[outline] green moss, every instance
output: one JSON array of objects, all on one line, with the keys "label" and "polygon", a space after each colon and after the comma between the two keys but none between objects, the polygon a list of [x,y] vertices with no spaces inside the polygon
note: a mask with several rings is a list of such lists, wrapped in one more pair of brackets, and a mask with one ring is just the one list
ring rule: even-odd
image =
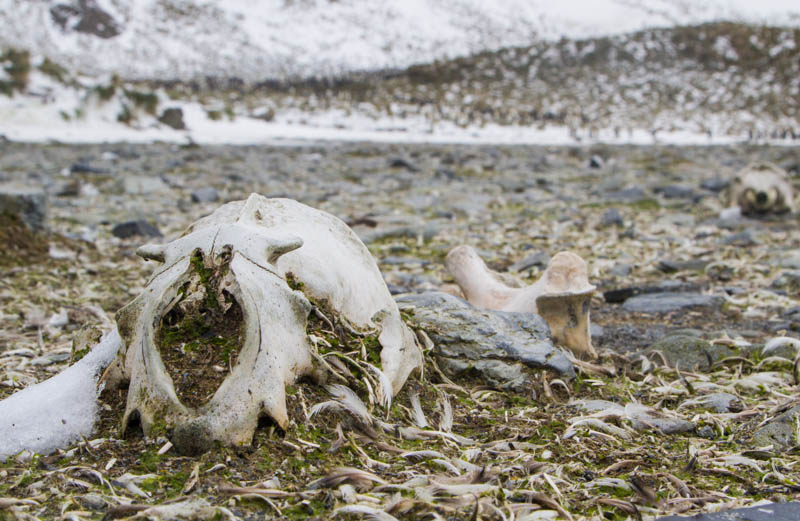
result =
[{"label": "green moss", "polygon": [[77,350],[72,353],[71,356],[71,363],[74,363],[80,360],[90,351],[89,347],[85,347],[87,348]]},{"label": "green moss", "polygon": [[38,68],[41,72],[53,78],[62,83],[64,83],[68,75],[67,69],[59,65],[46,57],[43,61]]},{"label": "green moss", "polygon": [[324,502],[318,499],[313,499],[311,500],[303,500],[283,510],[283,515],[285,519],[294,520],[305,519],[316,516],[321,516],[327,513],[328,509]]},{"label": "green moss", "polygon": [[292,290],[299,291],[304,291],[304,283],[298,280],[294,274],[290,272],[285,274],[287,284]]},{"label": "green moss", "polygon": [[30,56],[28,50],[19,50],[11,48],[0,54],[0,65],[3,69],[10,79],[6,81],[0,81],[0,92],[10,96],[16,91],[21,92],[27,88],[29,72],[31,68],[30,61]]},{"label": "green moss", "polygon": [[139,453],[137,469],[138,468],[149,473],[155,473],[158,469],[158,463],[164,459],[164,456],[157,453],[157,449],[151,448]]},{"label": "green moss", "polygon": [[117,116],[117,121],[125,124],[129,124],[135,119],[133,113],[130,108],[127,104],[123,104],[121,110]]},{"label": "green moss", "polygon": [[142,109],[149,114],[155,115],[158,105],[158,98],[154,93],[127,89],[124,92],[125,96],[138,108]]},{"label": "green moss", "polygon": [[106,86],[100,86],[102,85],[95,86],[94,90],[102,101],[107,101],[111,99],[114,95],[116,91],[116,87],[113,83]]}]

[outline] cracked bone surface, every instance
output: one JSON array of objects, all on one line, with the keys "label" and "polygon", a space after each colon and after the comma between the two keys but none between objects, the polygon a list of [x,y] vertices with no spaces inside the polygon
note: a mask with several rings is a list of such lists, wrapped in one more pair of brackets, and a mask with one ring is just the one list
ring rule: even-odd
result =
[{"label": "cracked bone surface", "polygon": [[[306,329],[312,300],[326,303],[327,310],[359,331],[378,333],[381,365],[396,395],[412,371],[421,365],[422,355],[412,332],[406,327],[371,255],[352,230],[334,216],[289,199],[269,199],[253,193],[247,200],[229,203],[189,227],[182,237],[164,245],[145,245],[136,252],[144,258],[161,262],[142,293],[116,314],[124,345],[108,374],[109,383],[130,381],[122,428],[138,420],[147,436],[166,431],[179,451],[188,455],[203,452],[218,442],[230,445],[249,444],[261,416],[268,416],[284,429],[289,423],[285,399],[285,386],[317,371]],[[203,341],[181,342],[183,334]]]},{"label": "cracked bone surface", "polygon": [[785,213],[794,211],[794,195],[787,171],[772,163],[766,162],[755,162],[737,172],[729,187],[727,202],[729,206],[739,206],[743,215],[761,215],[769,213]]},{"label": "cracked bone surface", "polygon": [[451,249],[445,260],[446,267],[462,290],[467,300],[476,307],[495,310],[539,314],[544,318],[550,328],[552,337],[556,342],[568,348],[580,358],[595,359],[597,354],[592,345],[589,330],[589,301],[596,287],[589,284],[586,264],[581,257],[569,252],[560,252],[552,258],[541,278],[530,286],[519,288],[510,287],[499,280],[496,274],[489,269],[473,247],[464,245]]}]

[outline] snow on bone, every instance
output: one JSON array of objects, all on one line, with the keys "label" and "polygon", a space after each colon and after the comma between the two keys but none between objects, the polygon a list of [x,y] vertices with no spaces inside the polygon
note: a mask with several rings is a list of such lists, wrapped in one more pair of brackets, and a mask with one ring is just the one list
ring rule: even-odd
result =
[{"label": "snow on bone", "polygon": [[48,453],[58,448],[64,447],[91,434],[98,411],[97,397],[99,392],[97,384],[100,373],[114,359],[121,344],[120,336],[115,329],[105,335],[98,344],[87,355],[61,373],[20,391],[0,402],[0,461],[26,449],[39,453]]},{"label": "snow on bone", "polygon": [[589,330],[589,300],[596,287],[589,284],[586,263],[578,256],[569,252],[560,252],[553,257],[541,278],[532,285],[522,288],[508,287],[490,270],[472,247],[463,245],[452,249],[445,259],[446,267],[462,290],[467,300],[477,307],[496,310],[540,314],[547,322],[555,341],[567,347],[580,357],[593,359],[598,357],[592,345]]}]

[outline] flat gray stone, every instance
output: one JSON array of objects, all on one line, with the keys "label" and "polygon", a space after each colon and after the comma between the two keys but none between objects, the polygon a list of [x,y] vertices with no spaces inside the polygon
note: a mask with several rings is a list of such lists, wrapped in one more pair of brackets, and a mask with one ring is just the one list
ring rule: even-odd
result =
[{"label": "flat gray stone", "polygon": [[682,516],[671,516],[658,518],[656,521],[795,521],[800,520],[800,502],[790,502],[786,503],[774,503],[753,507],[729,510],[721,512],[698,514],[690,517]]},{"label": "flat gray stone", "polygon": [[191,198],[192,202],[199,203],[217,202],[219,199],[219,195],[216,189],[212,187],[203,187],[193,191],[191,194]]},{"label": "flat gray stone", "polygon": [[166,191],[169,187],[161,178],[157,177],[131,175],[125,177],[122,182],[122,188],[125,193],[131,195],[142,195]]},{"label": "flat gray stone", "polygon": [[662,353],[672,367],[678,366],[682,369],[690,371],[701,370],[709,370],[713,364],[727,357],[740,355],[738,350],[727,346],[714,344],[692,335],[684,333],[680,333],[667,336],[651,345],[646,353],[652,353],[658,351]]},{"label": "flat gray stone", "polygon": [[527,256],[509,266],[508,271],[517,273],[525,271],[533,267],[546,268],[550,260],[550,256],[547,252],[541,251]]},{"label": "flat gray stone", "polygon": [[784,271],[771,283],[771,287],[776,289],[785,290],[791,292],[796,292],[800,291],[800,270],[787,270],[789,271]]},{"label": "flat gray stone", "polygon": [[0,185],[0,214],[7,214],[17,219],[31,230],[40,231],[46,229],[47,207],[48,207],[46,194],[42,188],[28,186],[16,183],[5,183]]},{"label": "flat gray stone", "polygon": [[441,292],[428,292],[398,297],[397,302],[401,310],[413,312],[411,321],[428,333],[435,345],[434,353],[442,369],[455,376],[473,370],[495,387],[521,390],[525,388],[531,377],[525,368],[549,369],[570,377],[575,375],[574,367],[563,351],[554,347],[546,322],[537,315],[522,313],[512,313],[478,309],[460,298]]},{"label": "flat gray stone", "polygon": [[123,239],[131,238],[135,236],[146,237],[162,237],[161,233],[157,227],[144,220],[137,220],[133,221],[128,221],[115,225],[112,229],[112,234],[116,237]]},{"label": "flat gray stone", "polygon": [[736,396],[729,393],[719,392],[700,396],[696,398],[691,398],[684,401],[681,405],[688,404],[692,406],[714,411],[720,413],[739,412],[743,410],[744,406],[741,400]]},{"label": "flat gray stone", "polygon": [[600,226],[605,228],[606,227],[617,226],[621,227],[624,226],[624,222],[623,218],[621,214],[617,208],[608,208],[601,217]]},{"label": "flat gray stone", "polygon": [[798,405],[771,420],[756,431],[753,435],[752,441],[755,446],[765,446],[771,444],[780,449],[787,449],[800,444],[800,440],[795,440],[795,433],[796,423],[800,417],[800,405]]},{"label": "flat gray stone", "polygon": [[800,251],[793,250],[789,250],[778,254],[777,260],[775,262],[776,265],[782,268],[796,270],[800,270]]},{"label": "flat gray stone", "polygon": [[672,434],[693,431],[695,424],[675,415],[665,413],[656,409],[638,404],[621,404],[604,400],[580,400],[572,402],[573,406],[586,413],[591,414],[606,410],[610,414],[626,417],[631,421],[631,425],[635,430],[643,432],[653,430],[666,434]]},{"label": "flat gray stone", "polygon": [[702,289],[700,285],[692,283],[688,283],[680,281],[666,280],[651,285],[643,286],[633,286],[608,290],[603,293],[603,297],[607,303],[621,303],[632,297],[639,295],[658,293],[695,293]]},{"label": "flat gray stone", "polygon": [[624,302],[623,307],[626,311],[644,313],[663,313],[697,307],[714,308],[721,306],[725,299],[719,296],[691,293],[669,293],[658,293],[641,295],[630,298]]}]

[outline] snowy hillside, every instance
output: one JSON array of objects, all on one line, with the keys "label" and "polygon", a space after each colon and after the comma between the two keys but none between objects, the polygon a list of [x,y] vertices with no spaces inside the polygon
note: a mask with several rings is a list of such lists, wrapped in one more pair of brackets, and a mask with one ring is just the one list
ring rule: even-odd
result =
[{"label": "snowy hillside", "polygon": [[720,19],[787,25],[800,25],[800,4],[794,0],[595,0],[397,0],[377,2],[373,0],[39,0],[0,0],[0,46],[26,49],[72,70],[92,75],[114,73],[125,79],[185,80],[209,77],[237,78],[247,81],[338,75],[353,71],[397,68],[512,46],[529,45],[540,39],[580,38],[634,31],[647,27],[693,24]]}]

